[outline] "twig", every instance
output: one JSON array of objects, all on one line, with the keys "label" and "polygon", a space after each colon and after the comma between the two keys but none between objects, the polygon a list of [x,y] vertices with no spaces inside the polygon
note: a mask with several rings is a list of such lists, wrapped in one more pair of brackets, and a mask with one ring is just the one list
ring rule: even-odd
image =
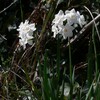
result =
[{"label": "twig", "polygon": [[18,62],[18,66],[22,60],[25,56],[25,54],[27,54],[34,46],[34,44],[26,50],[25,51],[22,55]]},{"label": "twig", "polygon": [[87,30],[89,26],[90,27],[94,24],[94,20],[96,23],[100,18],[100,14],[93,19],[93,20],[83,27],[83,29],[79,32],[82,33],[86,30]]},{"label": "twig", "polygon": [[[89,23],[83,27],[83,29],[78,33],[80,34],[77,34],[74,38],[70,40],[70,43],[74,43],[81,39],[83,36],[87,34],[87,29],[91,28],[91,27],[94,23],[94,21],[97,22],[100,20],[100,14],[97,16],[91,21]],[[67,47],[69,44],[68,42]]]},{"label": "twig", "polygon": [[26,81],[20,76],[18,74],[11,70],[9,70],[9,71],[18,77],[26,83],[28,84],[27,81]]},{"label": "twig", "polygon": [[30,19],[39,8],[40,10],[41,4],[41,0],[40,1],[37,7],[36,7],[28,18],[27,20],[31,20]]},{"label": "twig", "polygon": [[2,39],[7,40],[4,36],[0,34],[0,36]]},{"label": "twig", "polygon": [[100,42],[100,37],[98,29],[96,23],[94,19],[94,17],[90,10],[85,6],[83,7],[89,12],[91,17],[92,17],[94,24],[96,31]]},{"label": "twig", "polygon": [[9,100],[7,98],[0,94],[0,96],[3,98],[0,98],[0,99]]},{"label": "twig", "polygon": [[15,1],[13,2],[8,6],[2,10],[1,9],[0,14],[7,10],[8,9],[15,3],[17,2],[17,0],[13,0]]}]

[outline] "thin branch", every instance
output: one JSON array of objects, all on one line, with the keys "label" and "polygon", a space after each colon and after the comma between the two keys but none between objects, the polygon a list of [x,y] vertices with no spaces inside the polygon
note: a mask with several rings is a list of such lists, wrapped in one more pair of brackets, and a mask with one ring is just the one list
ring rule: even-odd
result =
[{"label": "thin branch", "polygon": [[18,77],[26,83],[28,84],[23,78],[13,71],[11,70],[9,70],[9,71]]},{"label": "thin branch", "polygon": [[8,40],[5,38],[6,37],[0,34],[0,37],[5,40]]},{"label": "thin branch", "polygon": [[[80,34],[77,34],[74,38],[70,40],[70,43],[74,43],[81,39],[83,36],[87,34],[87,29],[91,28],[91,27],[94,23],[94,21],[97,22],[100,20],[100,14],[97,16],[91,21],[83,27],[83,29],[78,33]],[[68,42],[67,47],[69,44]]]},{"label": "thin branch", "polygon": [[94,19],[94,17],[90,10],[85,6],[84,7],[90,14],[93,20],[96,31],[98,36],[100,42],[100,37],[98,29],[96,23]]},{"label": "thin branch", "polygon": [[0,96],[3,98],[0,98],[0,99],[9,100],[7,98],[0,94]]},{"label": "thin branch", "polygon": [[100,14],[93,19],[93,20],[83,27],[83,29],[79,32],[82,33],[86,30],[87,30],[89,26],[90,27],[94,24],[94,20],[96,22],[98,22],[100,18]]},{"label": "thin branch", "polygon": [[0,11],[0,14],[4,12],[8,9],[14,4],[18,1],[17,0],[13,0],[15,1],[13,2],[8,6],[7,7]]},{"label": "thin branch", "polygon": [[41,4],[41,0],[40,0],[38,6],[36,7],[28,18],[27,20],[31,20],[30,19],[39,8],[40,10]]}]

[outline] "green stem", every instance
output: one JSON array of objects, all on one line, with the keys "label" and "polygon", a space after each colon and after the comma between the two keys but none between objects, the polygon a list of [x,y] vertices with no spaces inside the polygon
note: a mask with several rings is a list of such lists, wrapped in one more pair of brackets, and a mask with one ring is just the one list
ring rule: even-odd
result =
[{"label": "green stem", "polygon": [[69,46],[69,61],[70,73],[70,80],[72,80],[72,64],[71,53],[71,49],[70,38],[68,38]]},{"label": "green stem", "polygon": [[[34,67],[32,69],[33,72],[36,68],[37,60],[38,56],[38,52],[40,49],[42,39],[43,41],[43,36],[47,26],[48,22],[50,19],[53,12],[55,8],[53,5],[47,15],[46,19],[44,21],[40,35],[40,37],[39,37],[37,42],[35,51],[37,52],[34,52],[33,56],[35,60],[33,61],[33,65]],[[32,73],[31,77],[34,76]]]},{"label": "green stem", "polygon": [[21,0],[20,0],[20,5],[21,15],[21,19],[23,22],[23,14],[22,5]]},{"label": "green stem", "polygon": [[95,34],[94,27],[93,25],[92,36],[93,42],[94,52],[95,56],[94,54],[95,59],[95,63],[96,75],[97,77],[98,72],[98,68],[97,55],[96,47],[95,38]]},{"label": "green stem", "polygon": [[71,52],[71,47],[70,42],[70,38],[68,38],[69,46],[69,65],[70,69],[69,67],[70,73],[70,100],[72,100],[73,90],[72,77],[72,65]]}]

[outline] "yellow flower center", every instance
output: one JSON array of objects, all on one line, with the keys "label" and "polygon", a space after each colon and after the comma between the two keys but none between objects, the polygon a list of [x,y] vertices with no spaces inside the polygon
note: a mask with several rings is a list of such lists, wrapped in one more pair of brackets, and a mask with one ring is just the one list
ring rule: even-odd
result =
[{"label": "yellow flower center", "polygon": [[65,27],[64,32],[67,32],[67,29]]}]

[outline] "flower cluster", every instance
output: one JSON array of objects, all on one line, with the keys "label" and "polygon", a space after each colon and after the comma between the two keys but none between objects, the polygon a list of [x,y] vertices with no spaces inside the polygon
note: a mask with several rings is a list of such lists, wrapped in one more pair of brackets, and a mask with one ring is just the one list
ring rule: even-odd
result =
[{"label": "flower cluster", "polygon": [[[85,19],[83,15],[80,15],[79,11],[76,12],[75,9],[71,9],[73,10],[66,10],[65,13],[61,10],[58,12],[59,13],[55,15],[55,17],[52,22],[52,32],[55,34],[53,35],[54,37],[58,34],[62,34],[63,38],[66,39],[68,37],[72,37],[73,35],[73,30],[76,28],[74,27],[78,25],[76,24],[80,25],[81,28],[86,22],[85,23]],[[33,33],[36,29],[35,27],[35,23],[31,23],[31,25],[28,20],[25,20],[24,24],[22,21],[21,24],[20,23],[19,28],[16,30],[19,31],[19,39],[20,37],[19,42],[19,43],[22,47],[23,45],[24,50],[26,48],[26,44],[32,45]]]},{"label": "flower cluster", "polygon": [[25,23],[21,22],[21,24],[20,24],[18,29],[16,30],[19,31],[19,36],[20,40],[19,38],[19,43],[22,47],[23,45],[24,50],[26,48],[26,44],[28,44],[32,45],[33,33],[36,29],[35,27],[35,23],[29,24],[29,21],[27,20],[25,20]]},{"label": "flower cluster", "polygon": [[83,15],[80,15],[79,11],[76,12],[75,9],[71,9],[73,10],[68,11],[70,10],[66,10],[65,13],[61,10],[58,12],[59,13],[55,15],[55,17],[52,22],[52,32],[54,33],[53,37],[54,37],[58,34],[62,34],[63,38],[66,39],[68,37],[72,37],[73,36],[73,32],[72,31],[76,28],[73,26],[77,26],[77,24],[80,25],[81,28],[86,22],[85,23],[85,19]]}]

